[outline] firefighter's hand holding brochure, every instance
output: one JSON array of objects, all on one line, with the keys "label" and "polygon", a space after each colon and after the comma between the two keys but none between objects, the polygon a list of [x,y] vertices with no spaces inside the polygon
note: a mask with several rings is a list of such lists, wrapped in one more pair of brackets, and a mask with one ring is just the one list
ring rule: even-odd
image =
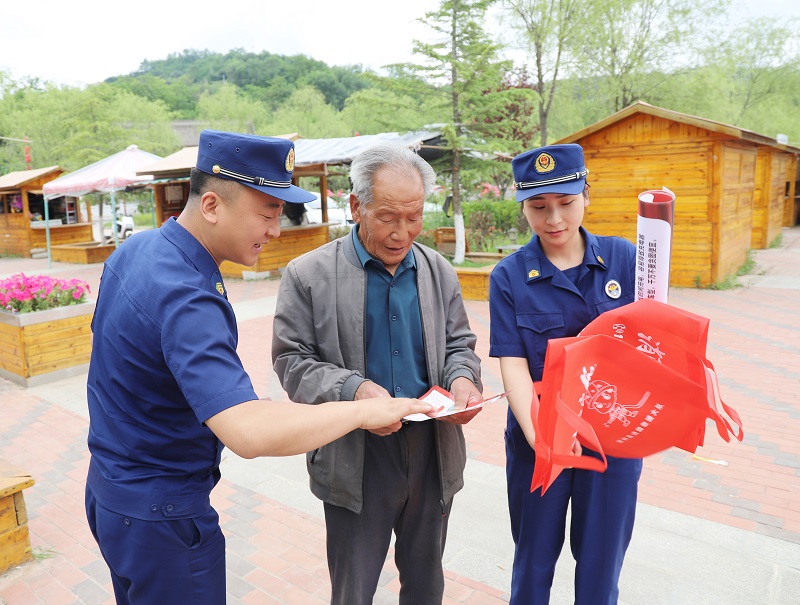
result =
[{"label": "firefighter's hand holding brochure", "polygon": [[487,404],[501,399],[507,396],[508,391],[488,398],[478,403],[463,409],[455,409],[455,401],[451,393],[438,386],[434,386],[426,393],[418,398],[419,400],[431,404],[436,411],[433,415],[422,414],[420,413],[407,416],[403,420],[410,421],[422,421],[460,413],[470,410],[480,408]]}]

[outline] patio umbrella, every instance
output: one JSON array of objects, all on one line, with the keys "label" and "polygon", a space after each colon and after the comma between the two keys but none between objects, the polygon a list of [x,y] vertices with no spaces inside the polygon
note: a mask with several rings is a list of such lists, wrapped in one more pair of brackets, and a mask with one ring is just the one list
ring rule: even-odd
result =
[{"label": "patio umbrella", "polygon": [[[62,176],[45,184],[43,188],[44,198],[48,200],[65,195],[78,197],[91,193],[109,193],[112,207],[112,222],[116,217],[116,207],[115,192],[126,189],[129,185],[144,183],[152,180],[152,176],[136,174],[137,170],[162,158],[154,154],[141,150],[135,145],[130,145],[125,149],[78,170]],[[45,204],[47,239],[48,263],[50,258],[50,246],[48,204]],[[113,228],[115,245],[119,244],[117,233]]]}]

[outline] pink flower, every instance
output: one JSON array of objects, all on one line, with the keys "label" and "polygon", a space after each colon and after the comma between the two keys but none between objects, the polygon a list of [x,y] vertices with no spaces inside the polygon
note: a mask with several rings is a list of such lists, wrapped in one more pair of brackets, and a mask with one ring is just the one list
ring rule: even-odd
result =
[{"label": "pink flower", "polygon": [[78,279],[64,280],[42,275],[36,276],[30,276],[20,273],[0,281],[0,308],[15,313],[32,312],[67,305],[85,302],[85,296],[89,289],[88,283]]}]

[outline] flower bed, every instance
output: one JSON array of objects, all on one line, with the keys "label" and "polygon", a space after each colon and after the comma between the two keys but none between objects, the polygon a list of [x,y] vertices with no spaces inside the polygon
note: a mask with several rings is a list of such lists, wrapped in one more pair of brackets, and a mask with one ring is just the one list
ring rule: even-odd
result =
[{"label": "flower bed", "polygon": [[24,386],[33,386],[79,373],[87,370],[91,349],[91,320],[95,305],[93,301],[87,301],[88,284],[80,280],[60,280],[45,276],[27,276],[19,274],[0,282],[0,376]]},{"label": "flower bed", "polygon": [[66,280],[43,275],[27,276],[22,272],[0,281],[0,309],[13,313],[28,313],[83,303],[86,302],[86,296],[89,292],[89,286],[87,282],[78,279]]}]

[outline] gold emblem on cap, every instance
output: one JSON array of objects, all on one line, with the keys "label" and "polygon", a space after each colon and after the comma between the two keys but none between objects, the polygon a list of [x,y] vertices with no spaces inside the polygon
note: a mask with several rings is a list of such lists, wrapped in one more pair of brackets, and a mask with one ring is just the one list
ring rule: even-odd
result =
[{"label": "gold emblem on cap", "polygon": [[291,172],[294,170],[295,162],[295,151],[293,146],[289,151],[287,155],[285,163],[285,167],[287,172]]},{"label": "gold emblem on cap", "polygon": [[539,276],[540,274],[540,272],[536,269],[532,269],[528,274],[528,278],[535,278]]},{"label": "gold emblem on cap", "polygon": [[219,293],[224,296],[225,292],[223,284],[221,282],[217,282],[216,284],[216,288]]},{"label": "gold emblem on cap", "polygon": [[212,171],[214,174],[218,174],[219,173],[221,169],[219,165],[216,165],[212,166]]},{"label": "gold emblem on cap", "polygon": [[548,173],[554,170],[556,166],[556,162],[552,155],[545,152],[541,152],[537,157],[534,164],[535,166],[535,170],[539,173]]}]

